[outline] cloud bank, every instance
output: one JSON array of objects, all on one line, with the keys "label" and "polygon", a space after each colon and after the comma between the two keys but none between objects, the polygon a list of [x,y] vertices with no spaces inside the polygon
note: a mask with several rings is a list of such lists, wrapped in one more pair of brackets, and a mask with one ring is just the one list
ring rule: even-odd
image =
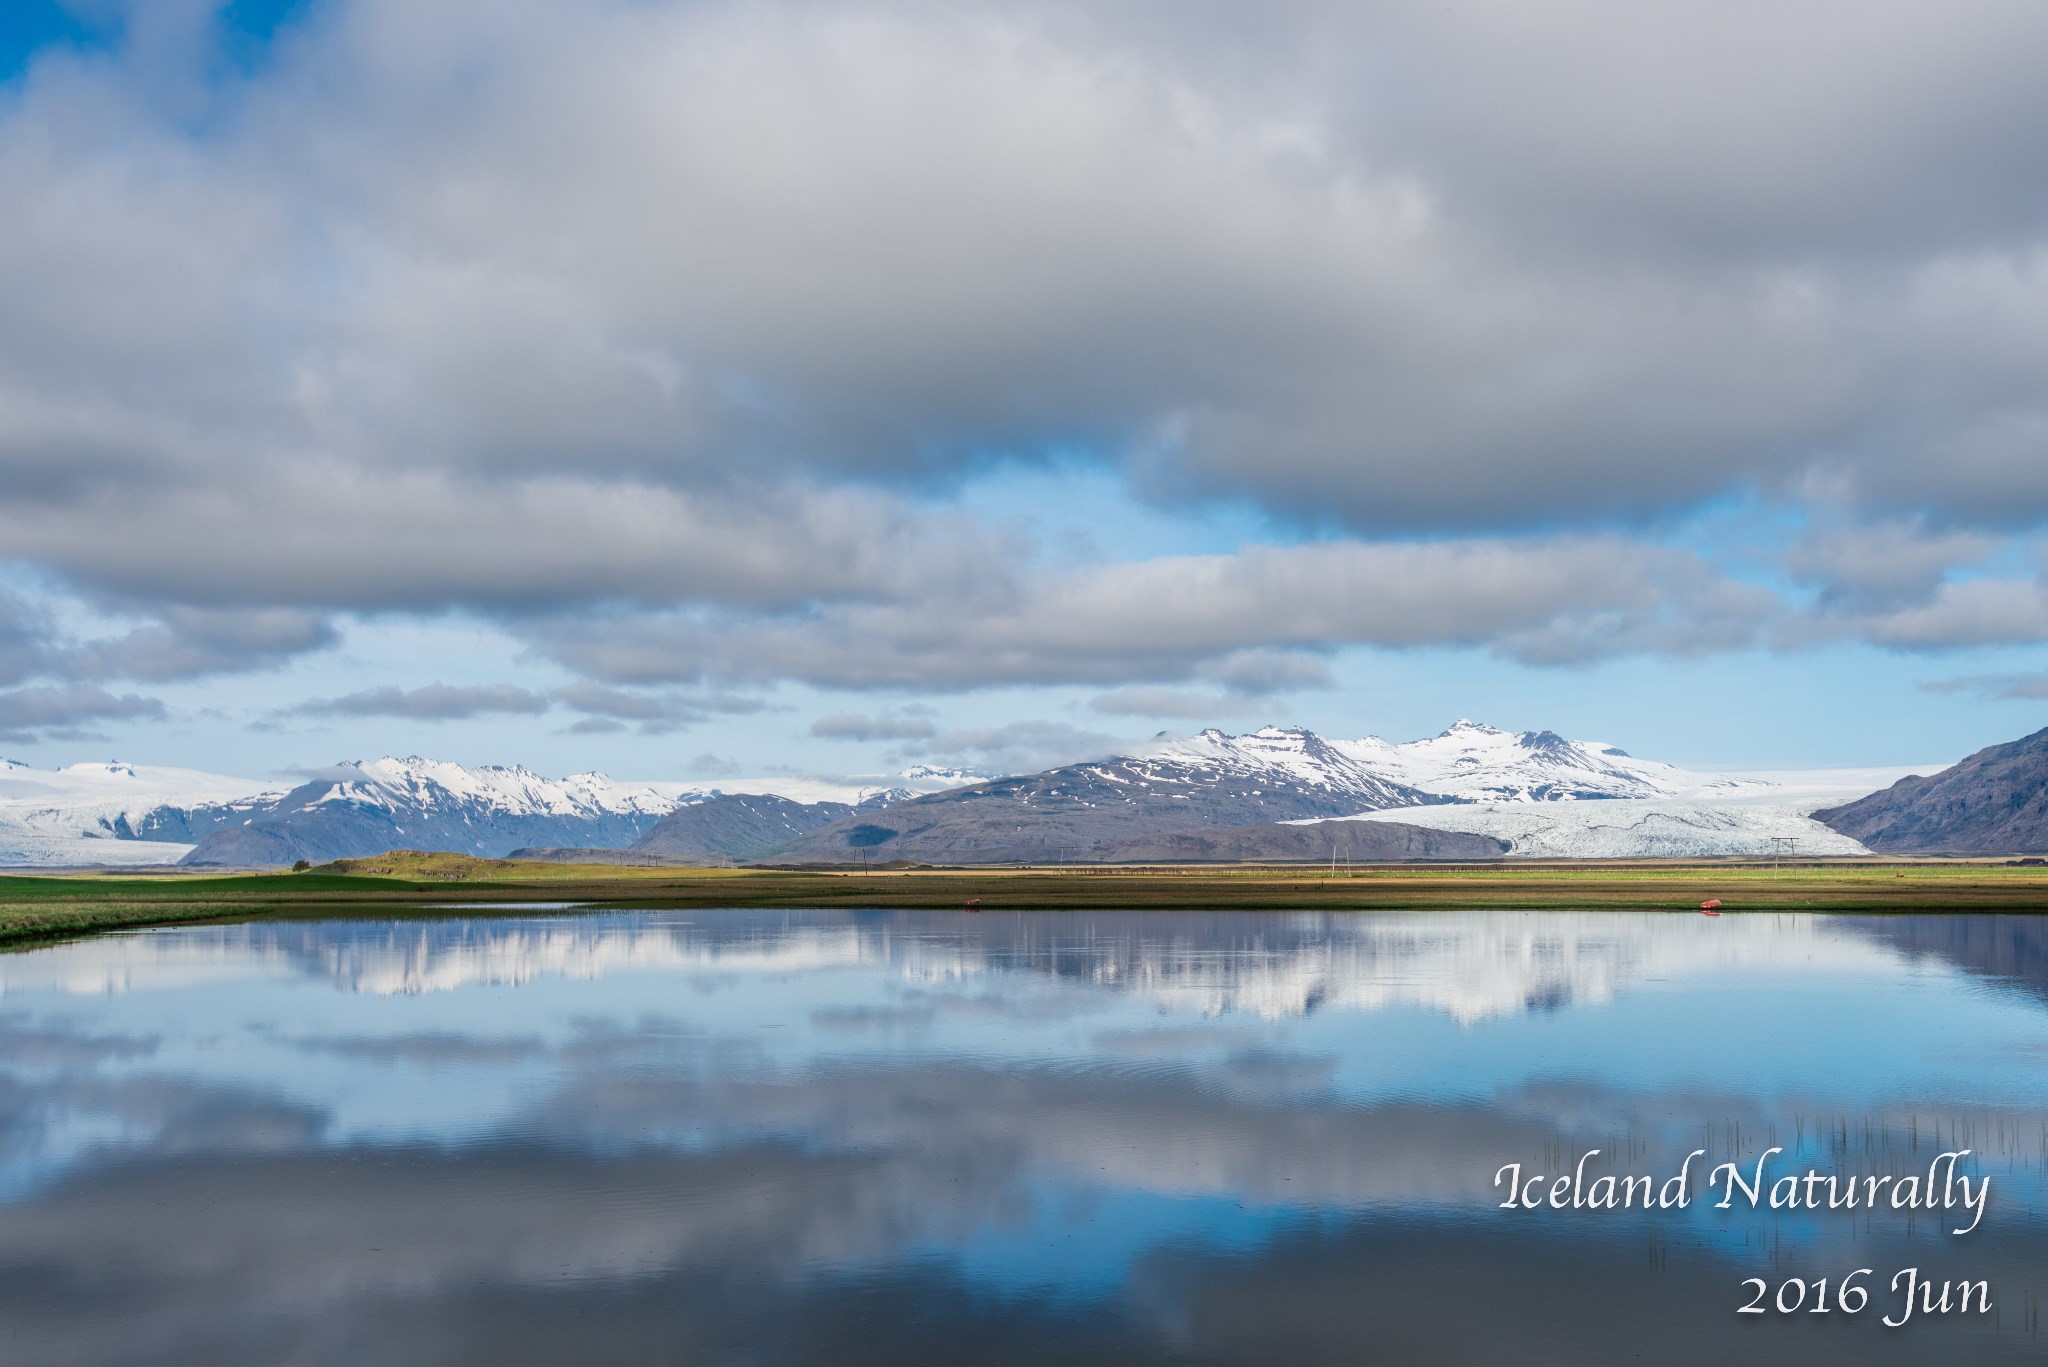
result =
[{"label": "cloud bank", "polygon": [[[1584,0],[1563,9],[1289,0],[1249,29],[1229,6],[611,0],[332,0],[289,24],[252,64],[223,67],[204,5],[134,23],[110,52],[46,51],[0,94],[0,170],[19,209],[0,219],[0,544],[10,558],[135,626],[85,642],[0,604],[0,679],[92,686],[268,668],[333,645],[340,616],[457,611],[491,618],[598,687],[691,681],[945,690],[1007,683],[1100,685],[1100,709],[1161,715],[1318,684],[1334,647],[1460,645],[1539,665],[1856,640],[1924,652],[2048,639],[2037,535],[2048,518],[2048,151],[2048,94],[2028,57],[2048,42],[2048,13],[2022,0],[1916,4],[1791,0],[1771,13]],[[1226,553],[1067,565],[1028,530],[965,512],[952,496],[992,465],[1080,453],[1191,524],[1216,496],[1256,506],[1285,534]],[[1759,510],[1738,548],[1678,532],[1725,507]],[[350,705],[428,716],[414,680]],[[583,724],[664,725],[637,704],[589,708]],[[1288,662],[1278,683],[1228,675],[1256,660]]]}]

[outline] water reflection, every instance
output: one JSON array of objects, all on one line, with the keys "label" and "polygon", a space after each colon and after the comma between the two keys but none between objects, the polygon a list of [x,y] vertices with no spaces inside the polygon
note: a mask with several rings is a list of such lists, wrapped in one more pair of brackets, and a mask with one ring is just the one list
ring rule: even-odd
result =
[{"label": "water reflection", "polygon": [[[2042,918],[1695,917],[1537,914],[1300,916],[1180,914],[1002,916],[702,913],[210,927],[119,936],[0,958],[0,1310],[12,1361],[1318,1361],[1706,1361],[1741,1352],[1800,1361],[1928,1361],[2039,1353],[2027,1301],[2048,1283],[2041,1160],[2048,1151]],[[1912,1171],[1942,1147],[1966,1147],[1998,1183],[1984,1229],[1959,1240],[1908,1214],[1499,1212],[1492,1177],[1503,1162],[1549,1171],[1588,1148],[1660,1177],[1691,1149],[1752,1157],[1767,1144],[1832,1171]],[[1998,1317],[1908,1325],[1737,1319],[1741,1280],[1909,1265],[1996,1282]]]}]

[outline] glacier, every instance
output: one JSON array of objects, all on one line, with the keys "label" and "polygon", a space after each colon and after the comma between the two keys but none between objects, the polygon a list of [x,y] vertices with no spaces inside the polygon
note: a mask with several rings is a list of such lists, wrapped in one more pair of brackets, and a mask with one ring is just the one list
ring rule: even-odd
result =
[{"label": "glacier", "polygon": [[0,867],[125,866],[173,865],[197,843],[166,837],[186,827],[163,819],[166,812],[184,813],[196,808],[231,809],[238,804],[256,805],[280,795],[259,781],[187,769],[108,762],[77,763],[49,771],[12,760],[0,758]]}]

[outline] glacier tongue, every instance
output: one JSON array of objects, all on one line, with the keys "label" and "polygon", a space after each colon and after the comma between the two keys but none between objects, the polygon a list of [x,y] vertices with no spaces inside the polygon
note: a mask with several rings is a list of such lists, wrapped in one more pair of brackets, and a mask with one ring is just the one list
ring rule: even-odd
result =
[{"label": "glacier tongue", "polygon": [[1799,855],[1854,856],[1871,853],[1860,844],[1812,820],[1801,805],[1733,801],[1707,802],[1661,799],[1623,799],[1610,801],[1463,803],[1364,814],[1353,821],[1392,820],[1439,829],[1491,836],[1508,842],[1510,857],[1595,859],[1759,856],[1772,854],[1774,837],[1795,839]]},{"label": "glacier tongue", "polygon": [[174,863],[192,848],[191,842],[165,838],[168,832],[152,829],[152,817],[168,808],[178,810],[262,800],[264,785],[258,781],[183,769],[109,762],[78,763],[47,771],[12,760],[0,761],[0,866],[161,865]]}]

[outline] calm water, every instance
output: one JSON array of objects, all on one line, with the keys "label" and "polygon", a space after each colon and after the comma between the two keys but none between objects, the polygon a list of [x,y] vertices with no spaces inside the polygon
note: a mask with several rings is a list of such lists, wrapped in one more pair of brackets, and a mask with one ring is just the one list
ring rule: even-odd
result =
[{"label": "calm water", "polygon": [[[550,912],[528,918],[267,924],[134,933],[0,957],[0,1362],[43,1363],[1626,1363],[2043,1361],[2048,1278],[2048,920],[2038,917],[1821,918],[1796,916],[672,913],[588,916]],[[1779,1171],[1907,1176],[1944,1150],[1973,1149],[1958,1170],[1993,1183],[1980,1227],[1948,1234],[1965,1212],[1713,1210],[1707,1166],[1775,1146]],[[1686,1210],[1500,1210],[1499,1168],[1554,1175],[1597,1147],[1588,1171],[1668,1177],[1699,1148]],[[1863,1313],[1737,1315],[1750,1279],[1839,1278],[1870,1267]],[[1887,1283],[1907,1266],[1932,1279],[1988,1280],[1994,1310],[1879,1324],[1900,1305]]]}]

